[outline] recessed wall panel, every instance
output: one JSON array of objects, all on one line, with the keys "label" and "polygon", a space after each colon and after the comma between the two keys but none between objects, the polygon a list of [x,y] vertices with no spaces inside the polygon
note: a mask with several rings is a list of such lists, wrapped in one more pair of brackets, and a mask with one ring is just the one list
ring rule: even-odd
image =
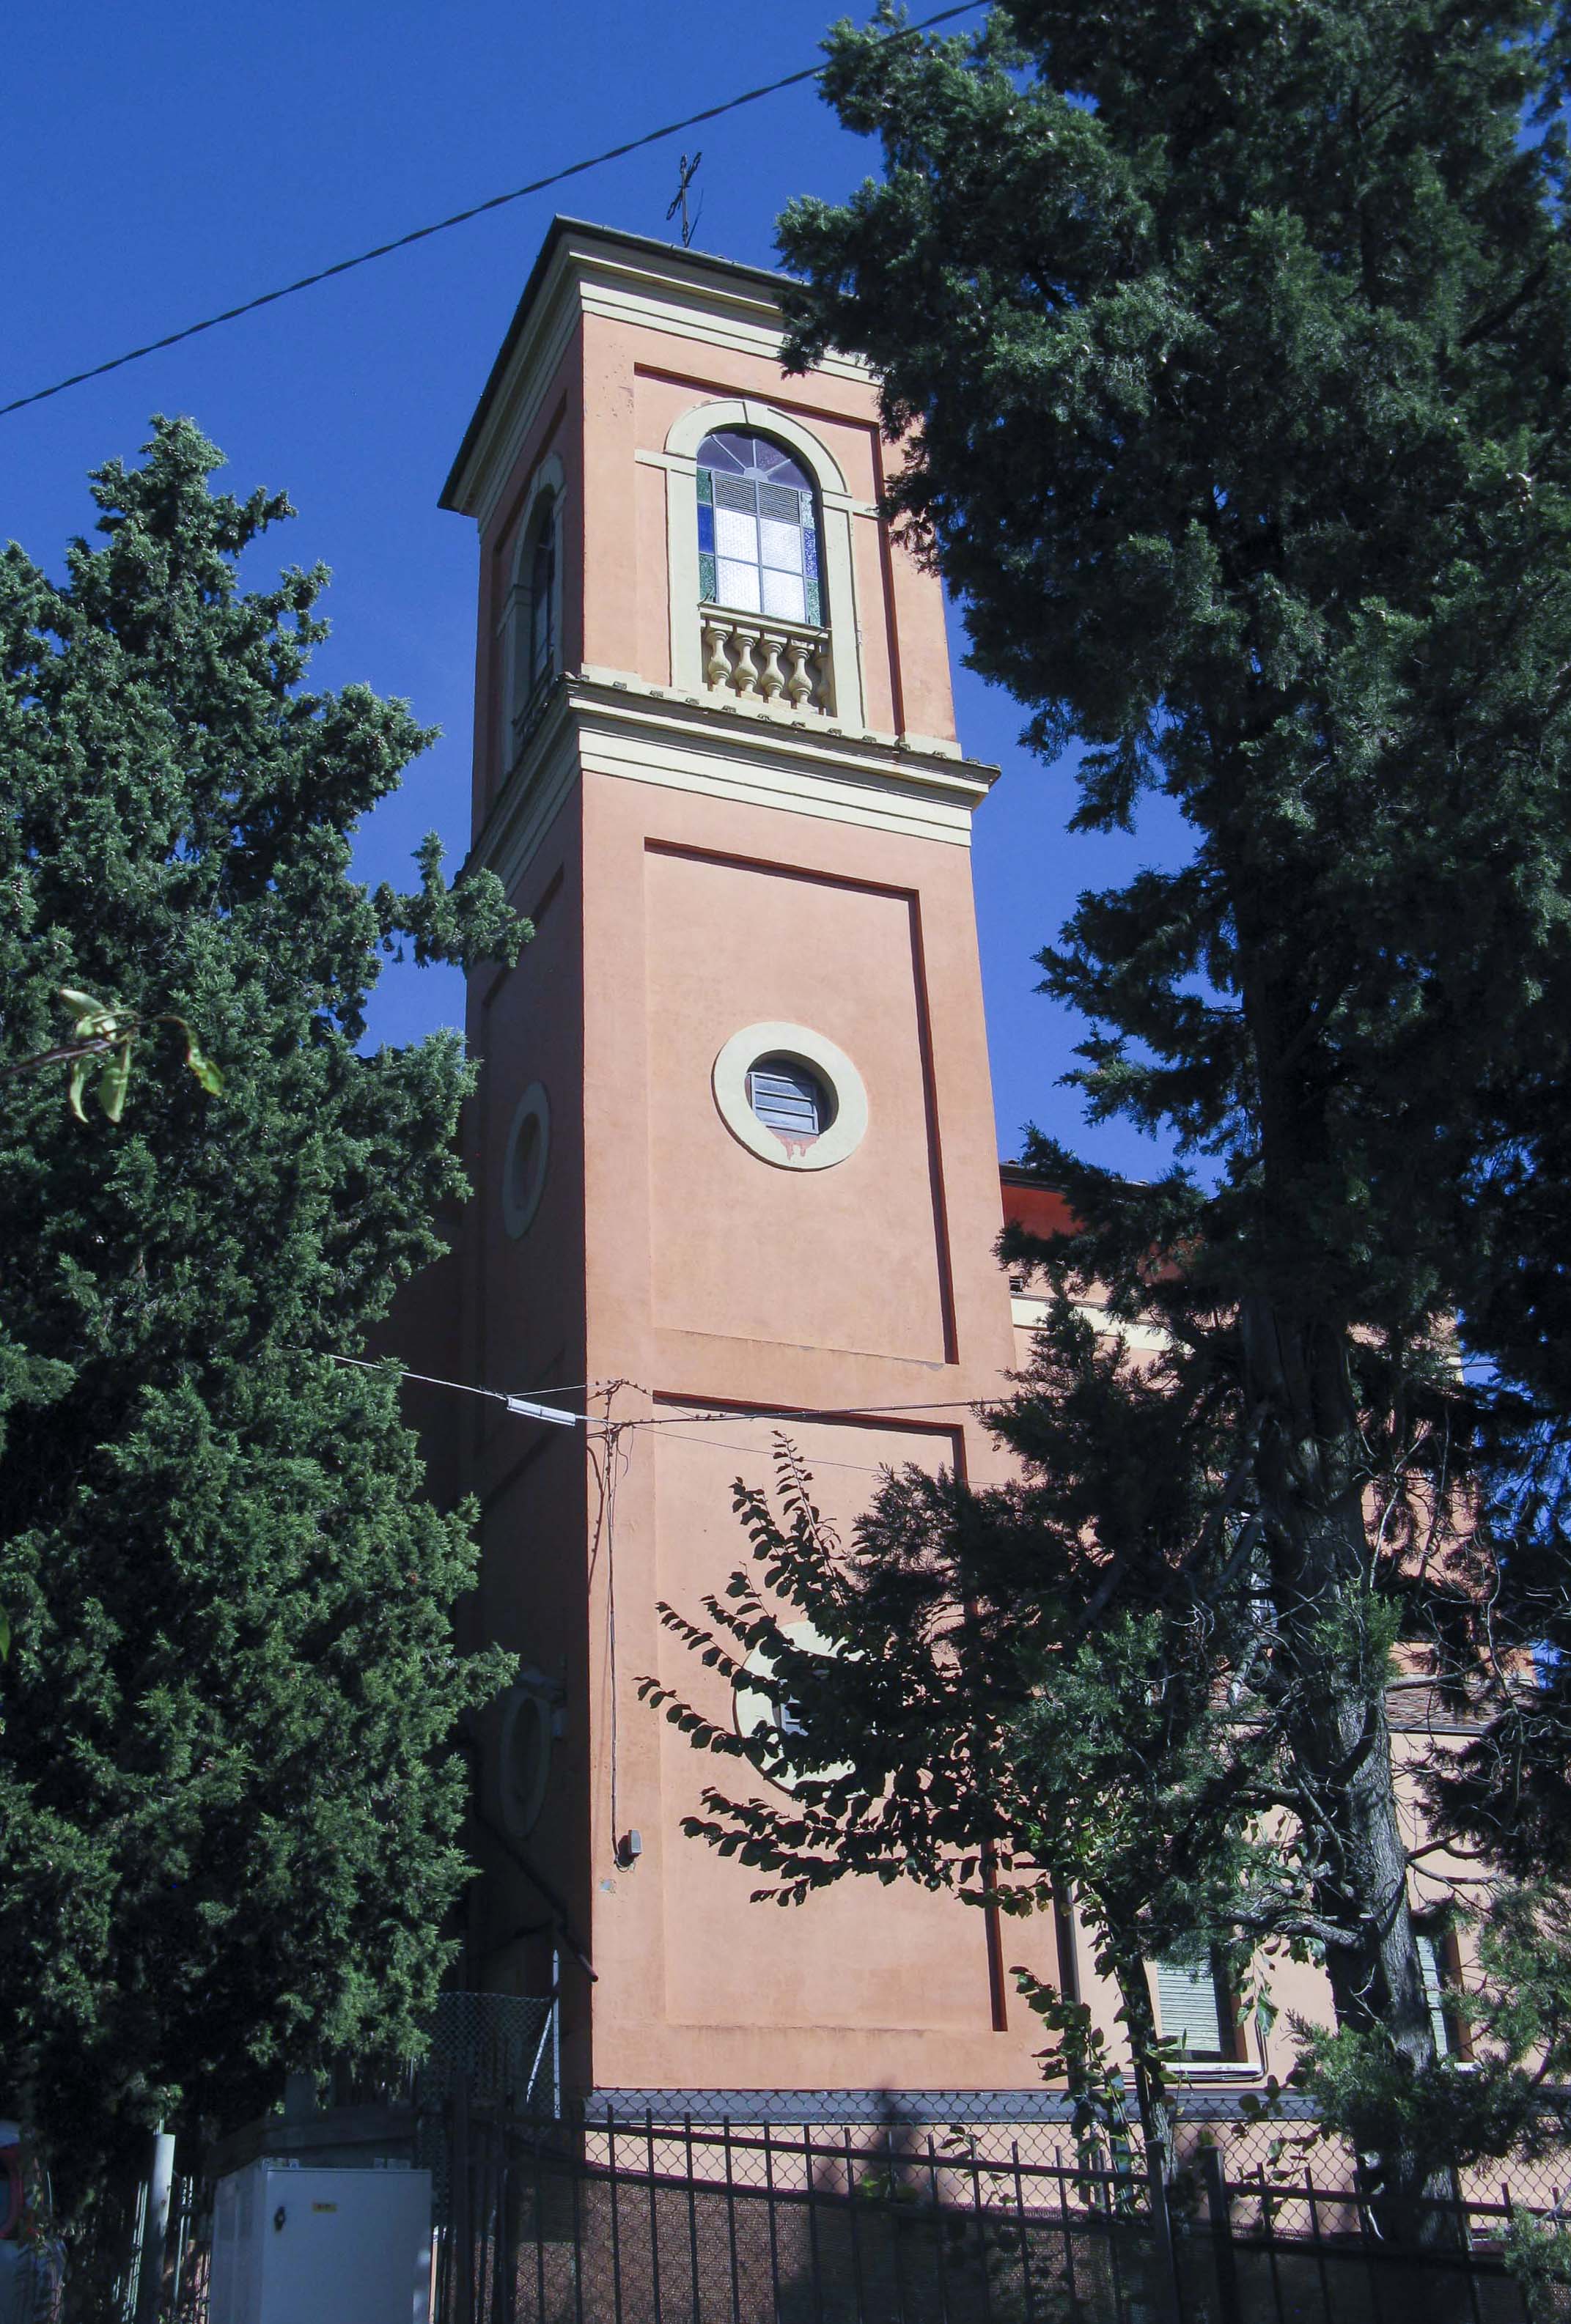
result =
[{"label": "recessed wall panel", "polygon": [[[705,1786],[790,1803],[745,1760],[698,1752],[670,1724],[661,1724],[659,1863],[664,1909],[667,2015],[670,2023],[699,2028],[841,2028],[859,2034],[918,2029],[990,2034],[993,2022],[984,1913],[947,1895],[851,1876],[792,1907],[751,1901],[762,1876],[680,1831],[682,1816],[700,1812]],[[658,1406],[661,1424],[644,1432],[655,1463],[659,1598],[700,1621],[705,1595],[722,1595],[729,1572],[745,1563],[748,1544],[732,1508],[733,1480],[771,1485],[779,1423],[743,1415],[688,1424]],[[952,1438],[903,1428],[805,1423],[789,1430],[812,1476],[814,1502],[849,1549],[856,1518],[876,1492],[883,1467],[953,1463]],[[732,1687],[667,1631],[660,1637],[660,1676],[721,1725],[735,1722]]]},{"label": "recessed wall panel", "polygon": [[[945,1323],[913,900],[909,897],[769,867],[652,848],[646,854],[647,990],[654,1319],[657,1327],[765,1342],[943,1362]],[[783,1021],[816,1031],[851,1058],[866,1090],[867,1130],[854,1152],[829,1169],[775,1167],[740,1141],[724,1121],[711,1086],[716,1057],[736,1033],[753,1023]]]}]

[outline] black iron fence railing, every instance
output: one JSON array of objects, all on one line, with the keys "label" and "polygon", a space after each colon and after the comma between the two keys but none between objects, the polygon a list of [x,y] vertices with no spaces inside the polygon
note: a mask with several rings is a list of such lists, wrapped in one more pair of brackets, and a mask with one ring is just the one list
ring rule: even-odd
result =
[{"label": "black iron fence railing", "polygon": [[[1455,2177],[1449,2199],[1420,2207],[1416,2236],[1400,2248],[1354,2157],[1319,2141],[1302,2106],[1261,2122],[1215,2090],[1182,2116],[1173,2152],[1152,2170],[1134,2134],[1077,2140],[1064,2111],[1038,2092],[888,2096],[805,2092],[606,2093],[574,2104],[550,2088],[550,2111],[518,2103],[531,2077],[457,2043],[440,2072],[424,2083],[416,2147],[432,2165],[437,2208],[431,2290],[432,2324],[1538,2324],[1506,2263],[1506,2235],[1523,2214],[1558,2216],[1571,2182],[1571,2116],[1556,2093],[1529,2149],[1492,2173]],[[206,2312],[211,2188],[188,2180],[175,2185],[158,2317],[170,2324],[216,2324]],[[83,2316],[136,2314],[133,2271],[122,2272],[116,2302]]]}]

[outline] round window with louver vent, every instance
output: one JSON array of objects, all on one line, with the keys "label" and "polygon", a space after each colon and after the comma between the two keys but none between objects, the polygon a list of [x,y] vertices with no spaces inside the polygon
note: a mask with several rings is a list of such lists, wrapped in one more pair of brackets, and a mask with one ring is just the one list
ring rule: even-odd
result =
[{"label": "round window with louver vent", "polygon": [[822,1169],[846,1160],[859,1147],[868,1125],[866,1090],[854,1063],[837,1046],[806,1027],[766,1022],[744,1028],[726,1042],[716,1059],[712,1077],[716,1104],[726,1127],[742,1144],[761,1159],[781,1167]]},{"label": "round window with louver vent", "polygon": [[818,1139],[831,1127],[836,1111],[833,1094],[812,1069],[795,1057],[772,1054],[755,1062],[747,1074],[747,1096],[754,1116],[786,1144],[804,1147]]}]

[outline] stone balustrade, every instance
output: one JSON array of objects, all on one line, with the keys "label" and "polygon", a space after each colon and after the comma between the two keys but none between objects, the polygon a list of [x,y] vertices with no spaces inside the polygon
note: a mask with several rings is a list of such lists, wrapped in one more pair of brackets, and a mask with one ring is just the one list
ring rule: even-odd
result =
[{"label": "stone balustrade", "polygon": [[703,660],[706,682],[711,694],[727,694],[756,704],[777,705],[796,711],[832,709],[828,632],[820,628],[706,605],[702,610]]}]

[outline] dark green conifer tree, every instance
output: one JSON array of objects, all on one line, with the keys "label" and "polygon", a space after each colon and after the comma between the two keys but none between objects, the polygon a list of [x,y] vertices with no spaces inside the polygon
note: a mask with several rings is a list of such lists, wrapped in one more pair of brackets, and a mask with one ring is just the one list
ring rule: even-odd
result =
[{"label": "dark green conifer tree", "polygon": [[[70,1112],[62,1066],[0,1079],[0,1596],[12,1632],[0,1678],[0,2090],[37,2116],[67,2201],[152,2121],[238,2120],[277,2094],[285,2069],[409,2053],[447,1954],[441,1924],[466,1874],[456,1840],[466,1787],[448,1745],[457,1715],[500,1683],[499,1658],[455,1655],[448,1614],[474,1571],[467,1523],[433,1508],[390,1375],[343,1368],[402,1280],[437,1254],[436,1206],[464,1190],[452,1140],[469,1073],[457,1036],[363,1055],[364,1008],[384,950],[407,938],[421,961],[513,955],[522,932],[488,874],[448,889],[428,840],[416,893],[369,892],[349,878],[350,833],[429,738],[400,703],[305,687],[324,572],[289,571],[272,590],[242,591],[236,562],[290,511],[281,495],[215,496],[216,452],[189,423],[158,423],[143,466],[97,473],[99,543],[74,542],[58,585],[14,545],[0,566],[0,1061],[20,1065],[70,1035],[67,987],[144,1019],[121,1105]],[[171,1013],[195,1028],[223,1076],[217,1093],[198,1085]]]},{"label": "dark green conifer tree", "polygon": [[[1543,1842],[1567,1830],[1566,1665],[1543,1661],[1535,1684],[1511,1647],[1571,1634],[1563,1522],[1565,1207],[1542,1169],[1563,1154],[1571,990],[1571,279],[1565,223],[1566,23],[1548,0],[1512,0],[1485,14],[1447,0],[1007,1],[979,35],[933,42],[837,29],[825,86],[845,125],[881,140],[884,171],[840,207],[802,200],[782,220],[799,355],[835,345],[869,358],[903,456],[890,512],[964,599],[972,664],[1029,709],[1028,741],[1047,761],[1079,742],[1071,828],[1132,825],[1153,789],[1178,804],[1193,843],[1188,862],[1085,898],[1043,962],[1048,989],[1084,1014],[1089,1109],[1170,1134],[1200,1167],[1133,1190],[1038,1137],[1029,1155],[1069,1194],[1083,1231],[1034,1259],[1168,1326],[1169,1392],[1217,1399],[1206,1501],[1259,1546],[1254,1591],[1270,1637],[1252,1680],[1278,1722],[1339,2020],[1419,2077],[1434,2066],[1393,1779],[1388,1683],[1399,1643],[1423,1639],[1451,1703],[1485,1722],[1468,1768],[1433,1768],[1435,1812],[1502,1849],[1502,1775],[1536,1802]],[[1191,1572],[1225,1639],[1229,1558],[1205,1573],[1191,1550],[1152,1537],[1143,1563]],[[1455,1316],[1511,1380],[1460,1378],[1443,1351]],[[1387,2155],[1387,2186],[1399,2207],[1428,2173],[1417,2155]],[[1086,1517],[1104,1541],[1117,1530],[1111,1502]]]}]

